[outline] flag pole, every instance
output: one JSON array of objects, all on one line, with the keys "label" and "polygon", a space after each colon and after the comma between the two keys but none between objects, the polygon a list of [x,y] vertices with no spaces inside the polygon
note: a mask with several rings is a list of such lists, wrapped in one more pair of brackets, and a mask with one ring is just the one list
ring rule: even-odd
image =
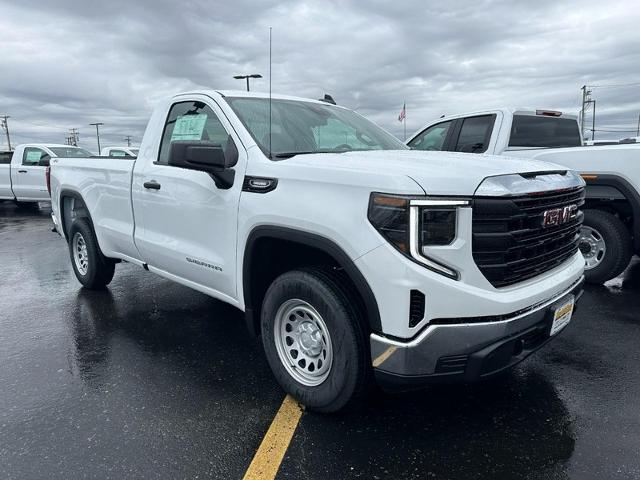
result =
[{"label": "flag pole", "polygon": [[404,111],[403,125],[404,127],[404,140],[406,143],[406,99],[403,103]]}]

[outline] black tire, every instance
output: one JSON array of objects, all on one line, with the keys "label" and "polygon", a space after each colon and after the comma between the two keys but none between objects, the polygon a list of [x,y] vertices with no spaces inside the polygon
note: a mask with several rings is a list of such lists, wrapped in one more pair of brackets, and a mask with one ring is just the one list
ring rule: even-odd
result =
[{"label": "black tire", "polygon": [[[86,219],[81,218],[74,221],[71,226],[69,233],[69,252],[74,272],[79,282],[85,287],[89,289],[99,289],[103,288],[110,283],[113,278],[115,270],[115,261],[104,256],[100,250],[94,231],[90,224]],[[82,265],[79,265],[80,261],[76,257],[74,250],[77,246],[76,241],[77,237],[78,242],[82,241],[86,247],[86,254],[82,254],[86,261],[85,269]]]},{"label": "black tire", "polygon": [[[352,404],[366,392],[369,383],[371,370],[369,366],[366,336],[359,310],[349,299],[347,295],[348,289],[338,273],[329,269],[317,268],[311,268],[287,272],[278,277],[271,285],[266,293],[262,308],[261,321],[262,340],[267,359],[277,380],[284,390],[309,409],[320,412],[334,412]],[[303,384],[288,371],[278,351],[277,342],[274,330],[278,328],[276,318],[281,307],[296,301],[306,302],[320,315],[327,328],[331,344],[332,362],[326,377],[320,384],[311,386]]]},{"label": "black tire", "polygon": [[[629,263],[633,253],[631,235],[624,223],[616,216],[610,213],[599,210],[587,209],[584,213],[584,225],[598,232],[605,244],[605,251],[599,263],[593,267],[585,270],[585,278],[588,283],[595,284],[601,284],[616,277],[625,270]],[[580,247],[586,257],[590,249],[583,236]]]}]

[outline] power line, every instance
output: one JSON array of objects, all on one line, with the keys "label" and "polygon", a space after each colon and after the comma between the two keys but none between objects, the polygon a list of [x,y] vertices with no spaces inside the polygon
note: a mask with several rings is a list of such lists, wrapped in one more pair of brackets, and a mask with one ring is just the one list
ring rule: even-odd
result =
[{"label": "power line", "polygon": [[587,88],[615,88],[633,86],[640,86],[640,82],[635,82],[637,83],[618,84],[592,85],[588,85]]}]

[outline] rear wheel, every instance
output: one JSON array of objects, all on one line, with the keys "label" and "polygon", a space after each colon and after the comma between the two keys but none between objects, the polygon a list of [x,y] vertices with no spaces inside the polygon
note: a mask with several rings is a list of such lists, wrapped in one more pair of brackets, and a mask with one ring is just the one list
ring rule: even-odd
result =
[{"label": "rear wheel", "polygon": [[103,255],[99,248],[95,235],[91,226],[87,220],[81,218],[74,221],[70,228],[69,237],[69,248],[71,260],[75,275],[82,285],[89,289],[96,289],[103,288],[110,283],[113,278],[115,269],[115,262]]},{"label": "rear wheel", "polygon": [[276,378],[284,390],[310,409],[325,412],[337,411],[361,395],[365,390],[369,373],[365,335],[358,311],[350,301],[338,275],[327,269],[305,269],[285,273],[276,279],[269,288],[264,299],[261,318],[262,339],[267,359]]},{"label": "rear wheel", "polygon": [[586,210],[583,225],[580,232],[580,242],[579,247],[585,259],[585,278],[590,283],[601,284],[617,276],[625,270],[633,253],[630,233],[622,221],[616,216],[608,212],[597,210]]}]

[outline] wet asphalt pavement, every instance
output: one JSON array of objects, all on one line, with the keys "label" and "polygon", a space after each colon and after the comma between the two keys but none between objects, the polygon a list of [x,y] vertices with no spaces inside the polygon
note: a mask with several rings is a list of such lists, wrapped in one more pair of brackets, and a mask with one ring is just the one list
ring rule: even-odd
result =
[{"label": "wet asphalt pavement", "polygon": [[[258,343],[246,334],[242,314],[231,307],[131,265],[120,264],[108,291],[92,292],[81,289],[72,272],[65,243],[50,230],[49,211],[21,212],[9,203],[0,203],[0,479],[60,478],[241,478],[285,396],[273,379]],[[279,472],[281,479],[402,478],[466,479],[475,478],[579,479],[640,478],[640,262],[636,260],[624,275],[606,287],[589,287],[570,326],[553,342],[500,379],[473,386],[446,386],[397,395],[374,394],[359,411],[329,416],[304,413]]]}]

